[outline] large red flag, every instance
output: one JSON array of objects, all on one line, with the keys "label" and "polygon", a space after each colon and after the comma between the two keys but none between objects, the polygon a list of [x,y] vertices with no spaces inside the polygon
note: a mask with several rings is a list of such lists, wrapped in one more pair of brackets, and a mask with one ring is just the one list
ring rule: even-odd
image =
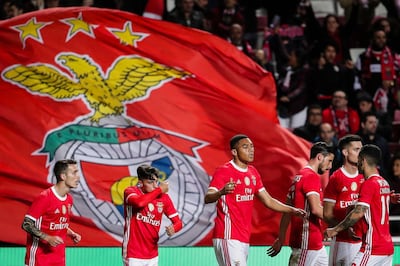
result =
[{"label": "large red flag", "polygon": [[[232,134],[243,133],[249,135],[255,144],[256,150],[255,164],[263,176],[264,185],[273,196],[283,201],[292,176],[307,161],[309,145],[278,126],[275,109],[275,89],[272,77],[234,47],[223,40],[209,34],[166,22],[152,20],[115,10],[88,8],[56,8],[26,14],[0,23],[0,128],[0,214],[0,241],[24,245],[26,234],[20,227],[24,214],[34,198],[53,183],[52,166],[57,159],[73,158],[79,161],[81,180],[79,188],[73,191],[74,204],[71,228],[83,234],[81,245],[96,246],[120,245],[123,230],[122,195],[124,188],[137,183],[136,168],[143,163],[152,164],[161,170],[164,178],[170,181],[170,194],[184,222],[183,230],[170,239],[161,231],[160,244],[165,245],[209,245],[215,210],[215,205],[203,205],[203,197],[214,169],[229,159],[228,142]],[[264,208],[257,202],[251,244],[267,245],[271,243],[277,234],[280,215]]]}]

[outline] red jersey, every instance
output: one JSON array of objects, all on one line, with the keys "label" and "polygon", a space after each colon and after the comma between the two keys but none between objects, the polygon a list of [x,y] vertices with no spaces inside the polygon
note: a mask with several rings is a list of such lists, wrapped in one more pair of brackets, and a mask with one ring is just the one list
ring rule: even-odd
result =
[{"label": "red jersey", "polygon": [[64,243],[60,244],[55,247],[50,246],[47,242],[40,239],[29,234],[27,236],[27,240],[25,261],[25,265],[34,266],[65,266],[65,247],[67,232],[71,210],[73,202],[72,196],[68,194],[66,196],[62,197],[57,194],[54,186],[41,192],[39,196],[34,200],[26,215],[29,218],[35,221],[35,226],[44,233],[53,236],[58,236],[63,239]]},{"label": "red jersey", "polygon": [[[144,194],[140,188],[135,186],[133,187],[128,187],[124,192],[124,213],[125,219],[123,243],[122,254],[125,259],[131,258],[146,259],[150,259],[158,256],[158,247],[159,233],[162,220],[162,215],[164,214],[171,220],[181,223],[181,221],[169,195],[161,192],[161,189],[159,188],[152,192],[154,196],[143,208],[136,208],[132,205],[127,203],[130,198],[136,198],[135,201],[139,201],[146,197],[150,196],[150,193]],[[179,231],[181,227],[177,228],[174,223],[175,232]]]},{"label": "red jersey", "polygon": [[394,253],[394,248],[389,228],[389,217],[390,187],[387,181],[379,175],[376,174],[369,177],[364,183],[361,188],[357,205],[363,205],[368,207],[363,219],[361,221],[366,229],[363,235],[362,245],[360,251],[366,253],[373,255],[390,255]]},{"label": "red jersey", "polygon": [[337,134],[338,139],[348,134],[356,134],[359,129],[360,121],[359,115],[358,115],[357,111],[351,108],[347,108],[346,110],[335,110],[331,107],[327,107],[329,108],[324,109],[322,113],[322,118],[323,122],[326,122],[332,125],[335,130]]},{"label": "red jersey", "polygon": [[215,219],[215,225],[213,238],[230,239],[234,239],[244,243],[249,243],[251,232],[251,222],[253,205],[254,195],[265,189],[263,186],[260,175],[256,169],[250,165],[245,169],[240,168],[231,161],[216,169],[209,186],[209,189],[220,190],[232,179],[236,184],[234,193],[221,196],[216,205],[217,211],[217,215]]},{"label": "red jersey", "polygon": [[[344,219],[348,213],[350,206],[354,206],[357,201],[361,185],[364,181],[363,175],[357,173],[353,175],[349,174],[342,166],[334,172],[331,176],[328,184],[324,192],[324,201],[330,202],[335,204],[334,206],[333,213],[337,221],[340,221]],[[362,241],[360,240],[355,240],[349,236],[348,232],[346,230],[339,233],[336,237],[336,241],[354,243]]]},{"label": "red jersey", "polygon": [[306,218],[297,217],[292,215],[291,218],[291,231],[289,243],[290,247],[308,250],[320,250],[323,246],[322,242],[323,238],[321,223],[320,219],[311,213],[311,209],[307,197],[308,195],[315,194],[319,196],[322,203],[322,193],[320,177],[311,167],[307,166],[300,171],[300,172],[294,179],[288,194],[288,198],[292,203],[294,207],[306,210]]}]

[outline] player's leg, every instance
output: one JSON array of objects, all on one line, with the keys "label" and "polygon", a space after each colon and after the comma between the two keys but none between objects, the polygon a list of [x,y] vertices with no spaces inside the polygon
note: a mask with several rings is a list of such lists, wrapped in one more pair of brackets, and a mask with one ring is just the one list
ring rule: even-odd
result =
[{"label": "player's leg", "polygon": [[337,242],[336,264],[333,264],[333,266],[343,266],[341,265],[347,266],[351,266],[353,258],[356,256],[359,251],[361,246],[361,242],[357,243]]},{"label": "player's leg", "polygon": [[293,249],[289,260],[289,266],[327,266],[328,264],[328,255],[324,246],[322,249],[318,250]]},{"label": "player's leg", "polygon": [[214,249],[219,266],[231,265],[235,265],[246,266],[247,264],[247,259],[249,247],[249,244],[243,243],[239,241],[235,240],[213,239],[213,243]]},{"label": "player's leg", "polygon": [[336,238],[333,238],[330,243],[329,258],[328,264],[329,266],[333,266],[336,265],[337,261],[338,243],[336,240]]},{"label": "player's leg", "polygon": [[307,254],[304,261],[304,266],[324,266],[328,265],[328,255],[325,247],[323,247],[319,250],[307,250]]},{"label": "player's leg", "polygon": [[158,256],[151,259],[145,259],[129,258],[128,261],[128,266],[158,266]]}]

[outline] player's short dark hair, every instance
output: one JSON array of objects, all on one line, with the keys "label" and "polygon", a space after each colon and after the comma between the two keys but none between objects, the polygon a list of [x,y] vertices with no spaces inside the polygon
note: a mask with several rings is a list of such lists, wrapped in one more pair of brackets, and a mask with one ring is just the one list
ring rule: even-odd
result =
[{"label": "player's short dark hair", "polygon": [[371,144],[367,144],[362,147],[359,154],[359,157],[362,161],[362,159],[366,159],[368,165],[371,166],[377,166],[380,164],[381,160],[382,153],[380,148],[378,146]]},{"label": "player's short dark hair", "polygon": [[338,146],[339,150],[341,151],[346,148],[347,148],[350,143],[356,141],[361,141],[362,143],[362,138],[358,135],[352,134],[348,134],[339,139]]},{"label": "player's short dark hair", "polygon": [[333,147],[332,147],[328,145],[324,142],[315,142],[311,148],[310,153],[310,159],[316,158],[317,154],[321,153],[325,156],[326,156],[331,153],[334,154]]},{"label": "player's short dark hair", "polygon": [[61,174],[65,173],[65,172],[68,168],[69,165],[76,165],[77,163],[78,162],[72,159],[63,159],[65,160],[60,160],[55,163],[53,171],[58,183],[61,179]]},{"label": "player's short dark hair", "polygon": [[376,118],[378,118],[376,113],[373,111],[370,111],[366,112],[361,115],[360,122],[362,123],[366,123],[368,117],[373,116]]},{"label": "player's short dark hair", "polygon": [[230,141],[230,148],[231,150],[236,148],[237,143],[242,139],[247,138],[248,138],[248,136],[243,134],[238,134],[234,136],[233,136]]},{"label": "player's short dark hair", "polygon": [[152,180],[156,180],[158,179],[159,173],[158,169],[149,165],[143,164],[144,165],[140,165],[137,169],[137,176],[139,180],[143,180],[145,179]]}]

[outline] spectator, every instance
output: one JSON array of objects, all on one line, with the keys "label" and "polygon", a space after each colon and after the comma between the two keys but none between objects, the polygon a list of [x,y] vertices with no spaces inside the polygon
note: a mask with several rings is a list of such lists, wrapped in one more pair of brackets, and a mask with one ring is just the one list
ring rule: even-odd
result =
[{"label": "spectator", "polygon": [[211,11],[209,5],[209,1],[207,0],[195,0],[194,3],[194,10],[202,13],[204,18],[204,30],[209,31],[211,31],[212,27],[211,22],[212,14],[211,16]]},{"label": "spectator", "polygon": [[369,93],[376,101],[380,101],[383,97],[387,96],[388,90],[395,85],[396,74],[398,71],[395,65],[395,56],[387,45],[386,33],[381,29],[374,29],[372,33],[371,43],[368,47],[367,50],[360,55],[356,63],[356,67],[358,72],[358,77],[354,86],[355,89],[361,89]]},{"label": "spectator", "polygon": [[391,141],[392,127],[392,120],[388,114],[387,112],[377,112],[372,98],[368,93],[363,92],[358,94],[357,98],[359,115],[360,117],[364,114],[370,112],[371,112],[375,113],[379,121],[377,130],[378,134],[382,135],[387,141]]},{"label": "spectator", "polygon": [[[322,108],[327,108],[331,104],[333,92],[338,89],[341,89],[347,92],[347,95],[351,96],[352,94],[355,72],[354,71],[354,66],[350,60],[345,66],[341,64],[336,63],[336,47],[334,43],[327,43],[325,46],[316,66],[312,68],[308,84],[314,91],[313,95],[317,97],[316,101],[320,104]],[[349,102],[353,102],[351,98]]]},{"label": "spectator", "polygon": [[387,11],[387,18],[392,19],[398,21],[400,21],[400,2],[397,0],[380,0],[380,1],[386,9]]},{"label": "spectator", "polygon": [[240,25],[235,23],[230,26],[229,35],[227,39],[228,42],[237,47],[237,49],[241,51],[245,54],[250,57],[253,55],[253,49],[249,43],[244,39],[243,32],[243,27]]},{"label": "spectator", "polygon": [[195,10],[194,9],[194,0],[179,0],[178,5],[171,11],[167,14],[166,20],[185,26],[200,29],[204,30],[205,26],[205,18],[202,12]]},{"label": "spectator", "polygon": [[327,122],[332,125],[336,133],[338,138],[340,138],[348,134],[355,134],[359,129],[360,122],[359,117],[357,111],[353,109],[348,106],[348,98],[346,92],[340,90],[336,90],[333,94],[332,101],[332,105],[329,107],[324,109],[322,113],[322,118],[323,122]]},{"label": "spectator", "polygon": [[342,160],[341,152],[338,148],[338,140],[336,136],[336,134],[331,124],[327,123],[321,123],[319,128],[318,135],[315,139],[314,142],[325,142],[331,149],[335,156],[332,164],[332,168],[328,171],[321,175],[321,184],[323,189],[323,191],[328,183],[330,174],[332,173],[340,167],[340,164]]},{"label": "spectator", "polygon": [[278,104],[279,120],[281,125],[286,128],[292,129],[304,125],[306,120],[307,112],[307,107],[309,104],[309,98],[310,92],[306,84],[307,76],[309,71],[308,66],[304,64],[305,54],[303,49],[295,46],[291,41],[285,46],[288,57],[288,63],[285,71],[280,77],[277,84],[278,98]]},{"label": "spectator", "polygon": [[364,145],[369,144],[373,144],[379,147],[382,153],[382,158],[381,162],[379,166],[381,175],[386,177],[388,172],[390,165],[389,167],[390,161],[390,152],[388,144],[386,140],[382,136],[377,133],[378,119],[375,113],[371,112],[368,112],[363,114],[361,118],[361,127],[358,133],[361,137]]},{"label": "spectator", "polygon": [[259,64],[262,68],[273,74],[274,78],[275,78],[274,72],[274,68],[271,62],[269,61],[267,56],[266,55],[264,50],[262,49],[257,49],[254,53],[254,58],[255,62]]},{"label": "spectator", "polygon": [[355,19],[354,24],[354,28],[352,41],[353,41],[352,47],[364,47],[368,45],[368,34],[367,30],[371,24],[375,16],[375,9],[379,4],[380,0],[339,0],[339,4],[344,10],[346,22],[348,22],[354,16]]},{"label": "spectator", "polygon": [[307,115],[307,119],[305,125],[300,127],[295,128],[293,131],[294,134],[310,142],[314,142],[318,136],[319,129],[322,122],[322,110],[320,106],[316,104],[315,104],[308,106]]},{"label": "spectator", "polygon": [[230,26],[236,23],[242,26],[245,26],[244,16],[241,11],[238,5],[236,0],[224,0],[222,5],[213,9],[212,12],[212,32],[217,35],[225,39],[229,36],[229,32]]},{"label": "spectator", "polygon": [[312,8],[310,7],[307,16],[306,23],[306,28],[312,28],[306,33],[307,41],[311,47],[310,52],[310,60],[312,64],[316,63],[326,44],[331,42],[336,48],[336,52],[335,63],[345,64],[351,60],[349,49],[350,46],[349,41],[349,35],[351,37],[354,26],[354,15],[352,14],[351,18],[344,26],[340,21],[338,16],[330,14],[324,17],[322,25],[321,26],[316,17]]},{"label": "spectator", "polygon": [[380,17],[382,18],[379,18],[373,23],[372,28],[375,29],[381,29],[385,32],[387,39],[387,44],[390,49],[394,52],[398,53],[400,49],[400,35],[399,31],[400,29],[400,25],[399,24],[400,20],[395,20],[384,17]]}]

